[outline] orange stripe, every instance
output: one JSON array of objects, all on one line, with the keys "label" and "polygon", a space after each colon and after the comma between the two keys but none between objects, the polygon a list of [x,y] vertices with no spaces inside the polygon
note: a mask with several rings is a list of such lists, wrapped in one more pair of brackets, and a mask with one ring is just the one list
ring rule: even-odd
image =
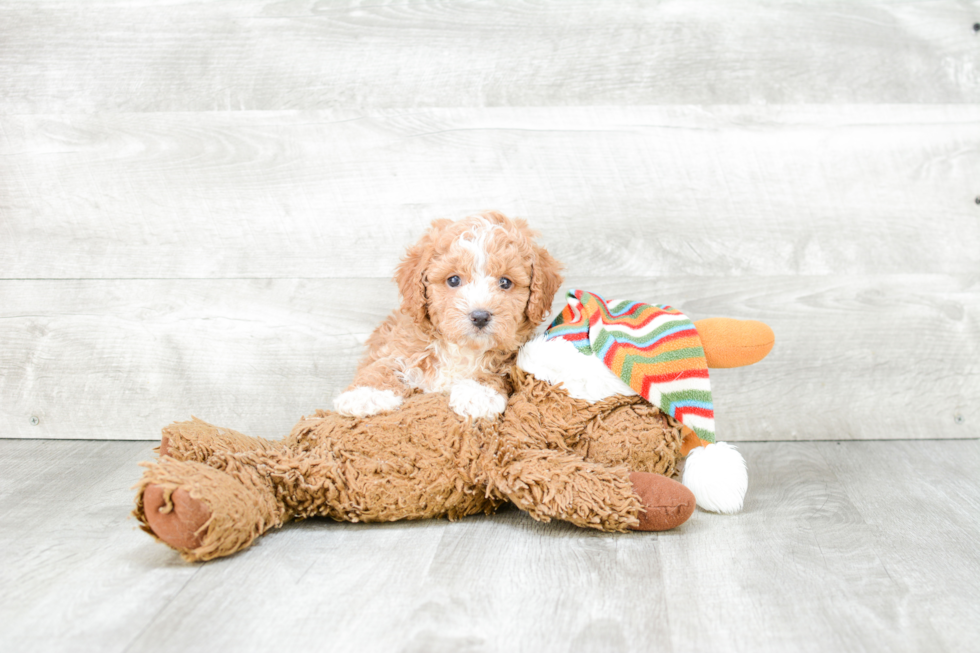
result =
[{"label": "orange stripe", "polygon": [[642,378],[649,376],[662,376],[670,374],[674,374],[690,370],[703,369],[707,368],[703,365],[692,365],[690,361],[698,361],[704,359],[685,359],[677,361],[670,361],[656,364],[644,363],[635,363],[632,369],[632,376]]},{"label": "orange stripe", "polygon": [[695,448],[705,446],[709,443],[700,439],[693,430],[688,427],[678,423],[681,429],[683,436],[681,452],[682,456],[686,456]]},{"label": "orange stripe", "polygon": [[[703,356],[694,356],[671,361],[651,362],[635,361],[632,368],[632,374],[641,373],[645,375],[663,373],[659,370],[668,370],[672,371],[692,369],[707,369],[706,361]],[[633,348],[629,349],[624,347],[616,350],[609,366],[617,375],[621,375],[625,362],[625,358],[630,355],[637,355],[648,356],[647,352]]]},{"label": "orange stripe", "polygon": [[701,348],[701,340],[696,335],[669,340],[665,342],[653,343],[653,346],[639,347],[632,343],[624,342],[615,342],[611,347],[614,351],[613,361],[620,359],[623,356],[633,353],[647,357],[653,357],[662,353],[666,353],[688,348]]}]

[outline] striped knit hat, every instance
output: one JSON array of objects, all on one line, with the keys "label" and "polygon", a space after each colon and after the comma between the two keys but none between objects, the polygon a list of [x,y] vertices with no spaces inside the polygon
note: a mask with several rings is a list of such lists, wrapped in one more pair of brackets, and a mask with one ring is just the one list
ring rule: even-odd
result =
[{"label": "striped knit hat", "polygon": [[714,442],[714,414],[707,363],[701,341],[694,324],[682,313],[668,306],[647,304],[628,300],[607,301],[597,294],[579,290],[571,290],[568,294],[566,307],[547,329],[545,336],[548,340],[559,338],[571,341],[582,354],[598,356],[612,372],[648,401],[680,423],[684,432],[693,431],[703,446]]}]

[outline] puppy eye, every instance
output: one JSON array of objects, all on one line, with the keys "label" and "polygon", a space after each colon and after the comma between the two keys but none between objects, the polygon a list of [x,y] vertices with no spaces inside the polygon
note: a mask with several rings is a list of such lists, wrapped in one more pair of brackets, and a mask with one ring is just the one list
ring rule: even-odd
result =
[{"label": "puppy eye", "polygon": [[459,276],[453,275],[447,279],[447,285],[454,288],[459,286],[461,284],[461,280]]},{"label": "puppy eye", "polygon": [[507,290],[512,287],[513,283],[510,279],[505,277],[500,279],[499,285],[503,290]]}]

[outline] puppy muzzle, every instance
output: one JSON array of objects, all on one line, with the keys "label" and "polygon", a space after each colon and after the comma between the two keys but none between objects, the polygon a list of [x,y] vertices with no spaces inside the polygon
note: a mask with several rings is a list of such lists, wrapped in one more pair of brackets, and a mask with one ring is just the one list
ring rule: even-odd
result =
[{"label": "puppy muzzle", "polygon": [[485,310],[474,310],[469,315],[470,322],[479,330],[482,330],[489,324],[492,319],[492,314]]}]

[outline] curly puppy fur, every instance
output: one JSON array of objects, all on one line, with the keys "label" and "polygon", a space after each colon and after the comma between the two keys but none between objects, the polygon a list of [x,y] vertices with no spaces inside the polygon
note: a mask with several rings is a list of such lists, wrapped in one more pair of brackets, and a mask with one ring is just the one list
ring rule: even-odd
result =
[{"label": "curly puppy fur", "polygon": [[507,376],[517,352],[549,314],[554,296],[562,282],[560,263],[533,240],[537,234],[521,219],[511,219],[497,212],[487,212],[458,221],[436,220],[401,262],[395,278],[401,294],[401,305],[373,333],[367,343],[368,351],[350,387],[335,400],[334,407],[341,415],[364,416],[394,410],[414,391],[450,393],[451,408],[461,416],[488,417],[502,413],[511,390]]}]

